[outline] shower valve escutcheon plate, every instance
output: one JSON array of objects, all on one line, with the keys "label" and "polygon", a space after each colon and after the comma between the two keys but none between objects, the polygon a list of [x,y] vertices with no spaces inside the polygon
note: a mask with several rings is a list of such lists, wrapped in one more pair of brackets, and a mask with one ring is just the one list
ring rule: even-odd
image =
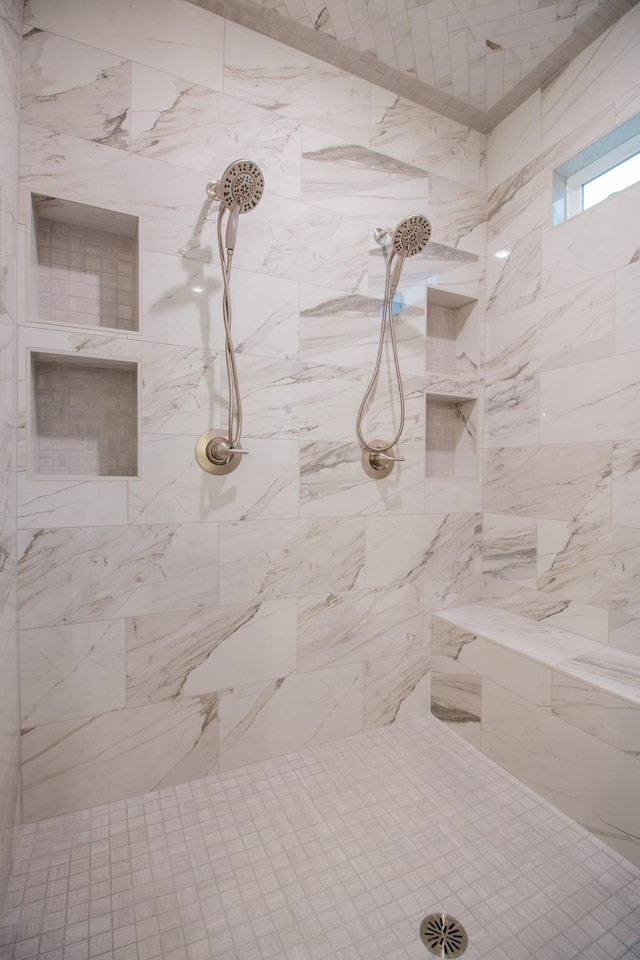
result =
[{"label": "shower valve escutcheon plate", "polygon": [[405,458],[394,454],[393,449],[388,444],[381,440],[375,439],[371,441],[370,445],[375,450],[364,449],[362,455],[362,465],[365,472],[368,476],[374,479],[381,479],[388,476],[392,471],[396,462],[404,462]]},{"label": "shower valve escutcheon plate", "polygon": [[246,455],[250,451],[238,448],[234,449],[230,445],[227,437],[220,434],[219,430],[208,430],[198,438],[195,450],[196,460],[203,470],[214,475],[225,475],[236,469],[240,462],[242,455]]}]

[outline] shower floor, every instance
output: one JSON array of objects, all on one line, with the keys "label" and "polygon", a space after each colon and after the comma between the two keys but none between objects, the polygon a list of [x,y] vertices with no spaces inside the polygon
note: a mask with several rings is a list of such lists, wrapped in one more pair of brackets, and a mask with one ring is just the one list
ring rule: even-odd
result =
[{"label": "shower floor", "polygon": [[500,960],[610,960],[640,957],[640,871],[429,716],[157,792],[24,827],[0,930],[0,959],[89,960],[154,960],[270,960],[427,960],[431,956],[419,939],[419,924],[426,914],[443,909],[464,924],[470,941],[464,958]]}]

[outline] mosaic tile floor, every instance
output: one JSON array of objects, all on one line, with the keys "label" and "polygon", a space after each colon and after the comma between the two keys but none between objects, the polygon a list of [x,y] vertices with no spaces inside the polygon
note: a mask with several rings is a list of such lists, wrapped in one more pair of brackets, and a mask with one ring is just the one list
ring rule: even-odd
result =
[{"label": "mosaic tile floor", "polygon": [[640,872],[429,716],[176,787],[28,826],[24,830],[0,929],[0,960],[89,960],[154,960],[269,960],[426,960],[430,955],[418,937],[422,916],[441,908],[462,921],[469,935],[468,960],[610,960],[640,957]]}]

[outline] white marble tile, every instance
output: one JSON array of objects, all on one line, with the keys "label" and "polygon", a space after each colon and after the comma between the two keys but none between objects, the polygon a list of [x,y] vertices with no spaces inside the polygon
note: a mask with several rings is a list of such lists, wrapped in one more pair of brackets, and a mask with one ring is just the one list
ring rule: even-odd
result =
[{"label": "white marble tile", "polygon": [[433,173],[430,177],[430,188],[427,215],[432,225],[432,236],[437,243],[479,255],[484,255],[486,247],[486,195],[483,191],[462,185]]},{"label": "white marble tile", "polygon": [[[622,698],[640,707],[640,660],[631,653],[606,646],[564,662],[561,667],[562,671],[570,676],[595,685],[618,697]],[[638,717],[638,729],[640,737],[640,711]]]},{"label": "white marble tile", "polygon": [[490,641],[505,647],[515,653],[521,654],[548,666],[555,666],[569,659],[601,648],[602,645],[596,642],[500,609],[484,602],[446,610],[435,615],[440,619],[472,634],[478,634]]},{"label": "white marble tile", "polygon": [[16,323],[18,316],[18,294],[22,292],[18,288],[17,268],[18,230],[14,209],[17,205],[14,199],[10,200],[0,174],[0,321],[3,325]]},{"label": "white marble tile", "polygon": [[29,727],[104,713],[124,707],[126,703],[125,622],[121,620],[93,622],[21,631],[20,683],[22,720],[23,727]]},{"label": "white marble tile", "polygon": [[127,481],[113,478],[71,482],[44,479],[29,480],[23,471],[19,471],[17,476],[18,482],[18,526],[25,529],[95,525],[119,525],[127,523]]},{"label": "white marble tile", "polygon": [[[456,293],[468,297],[478,297],[479,259],[476,254],[442,244],[436,238],[432,238],[422,252],[406,260],[404,264],[396,298],[403,304],[424,304],[425,286],[445,288],[448,292]],[[369,252],[368,273],[368,295],[380,298],[384,296],[386,265],[382,249],[371,239]],[[373,223],[373,229],[379,224]]]},{"label": "white marble tile", "polygon": [[32,727],[23,734],[23,805],[25,822],[31,822],[184,782],[217,771],[217,698],[211,695],[118,710],[97,716]]},{"label": "white marble tile", "polygon": [[536,300],[539,296],[541,288],[542,241],[540,231],[534,230],[511,245],[507,256],[498,258],[495,254],[487,258],[486,289],[486,304],[487,318],[492,319],[500,314],[515,310]]},{"label": "white marble tile", "polygon": [[242,394],[245,435],[255,437],[278,437],[330,441],[337,443],[353,440],[357,413],[369,379],[365,371],[305,363],[295,360],[285,361],[269,358],[239,355],[237,364]]},{"label": "white marble tile", "polygon": [[431,713],[475,747],[480,748],[482,704],[482,691],[483,677],[466,666],[448,658],[434,655],[432,659],[431,694]]},{"label": "white marble tile", "polygon": [[482,598],[491,605],[530,619],[535,620],[601,643],[608,643],[610,611],[606,609],[568,599],[557,594],[544,593],[524,586],[490,576],[484,576],[483,581]]},{"label": "white marble tile", "polygon": [[637,602],[640,589],[640,552],[638,548],[638,537],[636,529],[616,526],[564,523],[559,521],[541,520],[538,526],[537,584],[540,591],[558,592],[572,599],[602,607],[609,608],[622,604]]},{"label": "white marble tile", "polygon": [[447,580],[451,586],[475,573],[475,560],[478,554],[480,525],[478,515],[467,513],[406,516],[375,516],[366,518],[366,550],[365,583],[369,587]]},{"label": "white marble tile", "polygon": [[541,92],[537,91],[518,107],[504,120],[493,129],[487,138],[487,188],[490,193],[506,179],[512,177],[542,151],[541,104]]},{"label": "white marble tile", "polygon": [[417,650],[399,655],[387,656],[367,662],[364,668],[364,730],[371,730],[396,722],[413,719],[428,714],[430,710],[430,693],[431,687],[430,656],[423,651]]},{"label": "white marble tile", "polygon": [[[637,860],[640,826],[636,797],[640,788],[640,767],[636,760],[592,737],[544,709],[537,707],[490,681],[485,681],[483,692],[482,748],[485,753],[519,779],[530,786],[560,809],[626,856]],[[593,770],[598,770],[599,776],[594,780]]]},{"label": "white marble tile", "polygon": [[216,602],[217,543],[206,525],[192,524],[164,526],[123,526],[47,529],[21,533],[19,539],[20,558],[21,626],[27,628],[130,616],[198,606]]},{"label": "white marble tile", "polygon": [[137,706],[160,701],[202,695],[231,687],[284,677],[293,672],[296,666],[296,643],[297,613],[295,600],[277,600],[259,603],[218,607],[212,604],[198,609],[167,614],[155,614],[133,618],[127,622],[127,706]]},{"label": "white marble tile", "polygon": [[0,120],[2,127],[2,136],[0,140],[0,183],[13,210],[15,206],[15,196],[18,159],[18,123],[21,37],[18,23],[14,24],[4,17],[0,23],[0,97]]},{"label": "white marble tile", "polygon": [[225,54],[224,85],[225,93],[242,100],[271,109],[277,104],[277,111],[283,115],[360,144],[367,144],[369,139],[369,83],[332,66],[227,20],[225,24]]},{"label": "white marble tile", "polygon": [[615,124],[616,126],[635,116],[640,110],[640,84],[637,84],[624,91],[621,96],[617,97],[614,104],[615,110]]},{"label": "white marble tile", "polygon": [[426,479],[425,484],[425,513],[472,512],[482,512],[482,484],[476,481],[436,479]]},{"label": "white marble tile", "polygon": [[619,526],[640,527],[640,440],[631,440],[613,444],[612,499],[612,523]]},{"label": "white marble tile", "polygon": [[348,664],[343,666],[278,679],[272,682],[235,687],[221,695],[219,765],[221,771],[351,735],[362,730],[362,700],[363,694],[362,665]]},{"label": "white marble tile", "polygon": [[259,164],[265,177],[265,190],[284,196],[298,197],[300,190],[300,126],[272,109],[262,109],[239,99],[177,77],[133,63],[131,82],[130,150],[194,170],[205,171],[211,180],[218,180],[231,161],[247,156]]},{"label": "white marble tile", "polygon": [[568,676],[565,672],[553,671],[553,713],[587,733],[635,758],[640,760],[640,714],[637,703],[631,703],[607,692],[601,688],[574,676]]},{"label": "white marble tile", "polygon": [[540,403],[541,413],[540,442],[547,443],[588,442],[610,440],[637,439],[640,414],[640,352],[623,354],[544,373],[540,376]]},{"label": "white marble tile", "polygon": [[60,35],[219,90],[222,89],[222,58],[224,23],[222,19],[192,4],[186,5],[175,0],[156,0],[152,6],[145,0],[109,0],[97,6],[78,0],[56,0],[55,8],[45,0],[31,0],[25,16],[25,27],[53,31]]},{"label": "white marble tile", "polygon": [[424,500],[424,446],[400,441],[394,449],[394,455],[405,457],[405,462],[396,464],[391,474],[384,479],[374,480],[365,473],[362,464],[363,447],[357,442],[342,444],[323,442],[300,443],[300,516],[305,517],[332,516],[352,516],[360,514],[393,513],[420,513]]},{"label": "white marble tile", "polygon": [[505,447],[485,451],[485,467],[484,508],[491,513],[503,512],[522,516],[604,523],[608,522],[611,515],[611,471],[613,448],[611,443],[604,442],[533,447]]},{"label": "white marble tile", "polygon": [[559,225],[543,232],[541,254],[542,271],[541,276],[541,290],[543,297],[630,264],[638,257],[639,243],[632,225],[640,215],[640,184],[634,184]]},{"label": "white marble tile", "polygon": [[303,672],[397,655],[406,656],[421,646],[423,622],[421,589],[408,585],[384,590],[362,590],[305,598],[298,601],[298,649],[297,670]]},{"label": "white marble tile", "polygon": [[536,563],[537,521],[532,518],[485,512],[483,516],[482,549],[482,561],[483,573],[495,578],[516,582],[520,585],[535,587],[536,579]]},{"label": "white marble tile", "polygon": [[126,150],[129,142],[129,118],[131,99],[131,65],[126,59],[46,31],[31,30],[25,34],[22,49],[21,117],[22,122]]},{"label": "white marble tile", "polygon": [[610,629],[609,642],[611,646],[640,656],[640,602],[632,602],[610,610]]},{"label": "white marble tile", "polygon": [[542,93],[542,129],[543,145],[545,149],[612,102],[623,91],[637,84],[637,65],[640,52],[640,19],[638,10],[631,10],[569,63],[552,82],[546,85]]},{"label": "white marble tile", "polygon": [[284,520],[276,524],[269,521],[248,521],[240,523],[222,523],[219,528],[220,554],[219,596],[221,604],[253,602],[257,599],[273,599],[339,592],[363,586],[364,550],[364,518],[341,518],[340,519]]},{"label": "white marble tile", "polygon": [[483,135],[420,105],[374,85],[371,89],[371,145],[374,149],[448,179],[477,188],[483,188],[481,162],[484,145]]},{"label": "white marble tile", "polygon": [[640,325],[637,321],[637,305],[640,294],[640,257],[631,263],[615,272],[615,353],[622,353],[640,350]]},{"label": "white marble tile", "polygon": [[[393,361],[390,357],[375,384],[365,409],[363,421],[365,438],[385,438],[392,439],[398,431],[401,413],[397,383],[393,366]],[[425,394],[429,386],[428,377],[406,374],[401,365],[401,371],[405,402],[404,407],[405,418],[401,436],[402,443],[414,444],[421,443],[424,462],[424,446],[426,422],[426,409]]]},{"label": "white marble tile", "polygon": [[[225,476],[214,476],[201,469],[195,458],[196,436],[167,436],[150,434],[142,436],[142,458],[141,479],[129,481],[129,497],[128,518],[130,523],[163,523],[202,522],[218,520],[269,519],[298,516],[299,498],[298,444],[292,440],[267,440],[242,437],[242,447],[250,451],[235,471]],[[226,435],[226,427],[220,432]]]},{"label": "white marble tile", "polygon": [[492,317],[485,323],[487,378],[518,378],[539,371],[563,367],[610,355],[614,352],[614,293],[613,278],[609,275],[564,289],[558,293],[506,313]]}]

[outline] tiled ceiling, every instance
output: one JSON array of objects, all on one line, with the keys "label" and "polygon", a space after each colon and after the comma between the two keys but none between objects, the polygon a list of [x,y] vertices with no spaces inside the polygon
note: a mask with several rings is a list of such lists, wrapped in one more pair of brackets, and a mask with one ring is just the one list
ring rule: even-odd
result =
[{"label": "tiled ceiling", "polygon": [[493,127],[640,0],[190,0],[196,4],[334,64],[485,133]]}]

